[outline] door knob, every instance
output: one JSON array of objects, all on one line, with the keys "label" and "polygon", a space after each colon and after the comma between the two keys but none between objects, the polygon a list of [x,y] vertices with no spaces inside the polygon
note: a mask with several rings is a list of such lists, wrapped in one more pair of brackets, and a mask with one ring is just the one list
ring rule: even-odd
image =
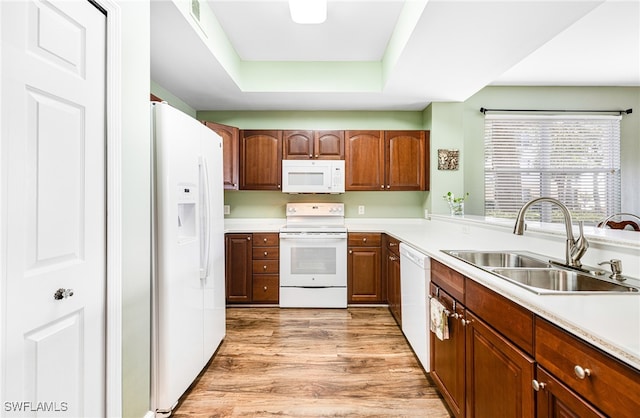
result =
[{"label": "door knob", "polygon": [[73,289],[69,289],[59,288],[54,294],[54,299],[57,300],[61,300],[70,297],[74,295]]}]

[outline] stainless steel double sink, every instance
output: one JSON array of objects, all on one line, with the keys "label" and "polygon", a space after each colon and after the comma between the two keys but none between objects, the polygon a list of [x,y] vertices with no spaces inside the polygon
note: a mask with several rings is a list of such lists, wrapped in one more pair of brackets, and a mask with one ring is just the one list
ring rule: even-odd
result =
[{"label": "stainless steel double sink", "polygon": [[640,294],[640,287],[627,284],[608,279],[604,271],[580,271],[556,264],[540,255],[526,252],[496,251],[443,250],[443,252],[491,273],[498,277],[511,282],[537,294],[583,294],[602,293],[609,294],[613,293]]}]

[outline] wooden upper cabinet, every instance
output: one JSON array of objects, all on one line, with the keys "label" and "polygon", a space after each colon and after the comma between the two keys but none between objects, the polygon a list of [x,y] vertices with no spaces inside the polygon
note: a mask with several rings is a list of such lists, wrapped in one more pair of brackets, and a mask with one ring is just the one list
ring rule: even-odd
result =
[{"label": "wooden upper cabinet", "polygon": [[313,158],[313,131],[303,130],[296,130],[292,131],[283,131],[283,159],[300,159],[304,160]]},{"label": "wooden upper cabinet", "polygon": [[345,190],[393,190],[416,191],[428,190],[429,152],[428,140],[429,131],[345,131],[346,180],[345,185]]},{"label": "wooden upper cabinet", "polygon": [[239,190],[239,129],[235,127],[225,125],[212,122],[204,122],[205,125],[221,136],[223,145],[223,172],[224,190]]},{"label": "wooden upper cabinet", "polygon": [[426,174],[425,131],[385,131],[385,189],[390,190],[405,190],[418,191],[425,190],[426,178]]},{"label": "wooden upper cabinet", "polygon": [[330,130],[328,131],[314,131],[314,158],[321,159],[343,160],[345,157],[345,148],[344,131],[334,130]]},{"label": "wooden upper cabinet", "polygon": [[344,159],[344,131],[322,131],[300,130],[294,130],[290,131],[283,131],[283,159]]},{"label": "wooden upper cabinet", "polygon": [[345,169],[346,173],[345,186],[345,191],[372,190],[384,190],[384,138],[383,131],[361,130],[359,131],[345,131]]},{"label": "wooden upper cabinet", "polygon": [[281,167],[282,155],[282,131],[278,130],[240,130],[240,189],[245,190],[281,190],[281,181],[282,171]]}]

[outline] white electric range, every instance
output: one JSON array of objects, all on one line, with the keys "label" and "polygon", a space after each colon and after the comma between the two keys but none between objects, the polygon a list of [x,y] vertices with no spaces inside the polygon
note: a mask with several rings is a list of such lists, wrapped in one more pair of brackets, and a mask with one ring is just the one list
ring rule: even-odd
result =
[{"label": "white electric range", "polygon": [[280,229],[280,307],[347,308],[347,230],[344,223],[344,203],[289,203],[286,207],[286,225]]}]

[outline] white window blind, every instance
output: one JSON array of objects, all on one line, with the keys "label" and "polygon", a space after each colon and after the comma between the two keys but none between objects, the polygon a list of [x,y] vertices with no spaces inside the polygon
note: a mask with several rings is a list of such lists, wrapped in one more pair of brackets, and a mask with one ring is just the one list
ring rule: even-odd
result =
[{"label": "white window blind", "polygon": [[[515,218],[519,209],[530,199],[543,196],[556,198],[567,206],[574,219],[594,223],[610,214],[620,212],[620,116],[512,115],[485,115],[485,216]],[[563,222],[562,214],[553,205],[540,204],[532,206],[526,218],[545,222]]]}]

